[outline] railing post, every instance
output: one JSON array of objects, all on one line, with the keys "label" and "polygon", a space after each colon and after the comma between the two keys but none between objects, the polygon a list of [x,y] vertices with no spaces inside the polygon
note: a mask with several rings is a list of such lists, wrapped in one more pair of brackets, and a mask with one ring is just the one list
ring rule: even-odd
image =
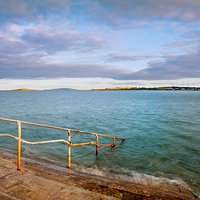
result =
[{"label": "railing post", "polygon": [[70,168],[71,166],[71,143],[70,130],[66,131],[68,132],[68,140],[70,144],[68,144],[68,166],[66,167]]},{"label": "railing post", "polygon": [[116,145],[116,141],[114,136],[113,138],[113,142],[112,147],[115,147]]},{"label": "railing post", "polygon": [[19,121],[17,121],[18,133],[18,141],[17,156],[17,170],[20,171],[21,169],[20,168],[21,154],[21,122]]},{"label": "railing post", "polygon": [[98,154],[98,134],[96,134],[96,157]]}]

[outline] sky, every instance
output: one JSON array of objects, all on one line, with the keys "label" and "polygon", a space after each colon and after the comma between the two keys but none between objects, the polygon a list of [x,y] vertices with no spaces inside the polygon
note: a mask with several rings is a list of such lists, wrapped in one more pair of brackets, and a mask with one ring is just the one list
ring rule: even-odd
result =
[{"label": "sky", "polygon": [[200,86],[200,0],[194,0],[84,0],[0,0],[0,90],[26,87],[36,89],[66,88],[83,89],[123,86],[152,87],[161,86]]}]

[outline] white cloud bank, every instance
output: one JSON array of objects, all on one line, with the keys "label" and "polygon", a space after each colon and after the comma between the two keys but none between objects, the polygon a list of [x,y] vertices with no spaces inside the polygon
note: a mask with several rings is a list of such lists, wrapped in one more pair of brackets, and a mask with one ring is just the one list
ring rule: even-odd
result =
[{"label": "white cloud bank", "polygon": [[10,90],[20,88],[26,88],[43,90],[44,89],[66,88],[69,88],[83,90],[88,90],[96,88],[114,87],[121,86],[146,87],[152,87],[173,86],[185,86],[198,87],[200,84],[200,78],[198,79],[185,79],[161,81],[150,81],[138,80],[132,81],[116,80],[108,78],[60,78],[54,79],[56,78],[52,79],[0,79],[0,90]]}]

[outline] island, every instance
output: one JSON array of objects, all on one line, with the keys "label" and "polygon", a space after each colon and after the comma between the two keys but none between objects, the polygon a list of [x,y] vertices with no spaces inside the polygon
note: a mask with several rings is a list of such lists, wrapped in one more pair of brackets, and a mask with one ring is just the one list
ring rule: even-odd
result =
[{"label": "island", "polygon": [[20,88],[16,89],[11,91],[38,91],[38,90],[27,88]]}]

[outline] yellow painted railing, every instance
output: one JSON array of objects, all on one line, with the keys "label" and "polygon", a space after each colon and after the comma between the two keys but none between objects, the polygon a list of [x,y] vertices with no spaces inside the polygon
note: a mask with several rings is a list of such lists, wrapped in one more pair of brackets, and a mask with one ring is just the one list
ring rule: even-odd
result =
[{"label": "yellow painted railing", "polygon": [[[56,126],[49,125],[36,123],[29,122],[11,119],[5,118],[0,118],[0,120],[18,124],[17,125],[17,127],[18,137],[8,133],[0,134],[0,137],[10,137],[17,140],[18,141],[17,150],[17,170],[21,170],[20,162],[21,164],[21,143],[32,144],[32,145],[39,144],[57,143],[59,142],[66,143],[68,146],[68,168],[72,167],[71,166],[71,147],[74,147],[88,145],[94,145],[96,148],[96,155],[98,155],[98,150],[99,148],[110,147],[115,147],[116,145],[116,140],[121,140],[122,142],[126,139],[123,138],[93,132],[89,132],[78,130],[67,128]],[[67,140],[61,139],[44,141],[40,141],[32,142],[22,139],[21,132],[22,134],[22,124],[34,126],[47,128],[65,131],[67,131],[68,135],[68,139]],[[94,135],[95,137],[95,141],[93,142],[89,142],[77,143],[73,144],[71,141],[71,136],[75,136],[77,133]],[[112,143],[111,144],[107,144],[99,145],[99,137],[103,137],[112,139]]]}]

